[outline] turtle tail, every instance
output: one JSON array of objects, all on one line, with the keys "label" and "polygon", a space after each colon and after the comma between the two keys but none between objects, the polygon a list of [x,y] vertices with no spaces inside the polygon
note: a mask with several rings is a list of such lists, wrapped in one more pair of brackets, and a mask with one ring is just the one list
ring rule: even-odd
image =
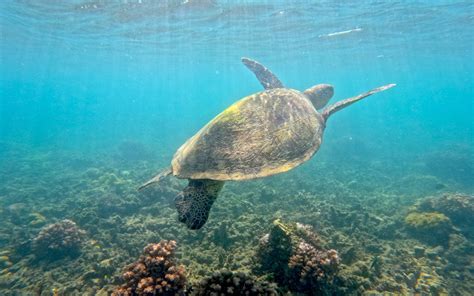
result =
[{"label": "turtle tail", "polygon": [[196,230],[201,228],[206,222],[208,218],[210,210],[225,182],[221,181],[202,179],[194,180],[190,179],[188,185],[175,197],[175,203],[178,213],[178,220],[186,225],[190,229]]}]

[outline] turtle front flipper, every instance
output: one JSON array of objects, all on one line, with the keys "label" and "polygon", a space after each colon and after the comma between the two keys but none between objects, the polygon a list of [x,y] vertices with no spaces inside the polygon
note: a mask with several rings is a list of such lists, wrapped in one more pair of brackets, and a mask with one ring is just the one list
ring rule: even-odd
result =
[{"label": "turtle front flipper", "polygon": [[206,222],[208,218],[210,210],[213,204],[224,184],[224,181],[219,181],[202,179],[196,180],[190,179],[187,187],[175,197],[175,203],[178,213],[178,220],[186,224],[189,229],[200,229]]},{"label": "turtle front flipper", "polygon": [[249,70],[253,72],[259,81],[265,89],[282,88],[284,87],[280,80],[267,68],[258,62],[254,60],[248,58],[242,57],[242,62]]}]

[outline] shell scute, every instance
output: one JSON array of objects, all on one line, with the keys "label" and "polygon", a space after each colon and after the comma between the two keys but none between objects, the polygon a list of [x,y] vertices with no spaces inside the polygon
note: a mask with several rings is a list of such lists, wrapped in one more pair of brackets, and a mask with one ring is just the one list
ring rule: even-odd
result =
[{"label": "shell scute", "polygon": [[225,180],[242,180],[263,177],[287,171],[309,159],[317,150],[321,142],[321,135],[324,127],[320,116],[306,97],[296,90],[282,88],[267,90],[244,98],[232,105],[217,116],[184,144],[176,153],[172,162],[173,174],[179,178]]}]

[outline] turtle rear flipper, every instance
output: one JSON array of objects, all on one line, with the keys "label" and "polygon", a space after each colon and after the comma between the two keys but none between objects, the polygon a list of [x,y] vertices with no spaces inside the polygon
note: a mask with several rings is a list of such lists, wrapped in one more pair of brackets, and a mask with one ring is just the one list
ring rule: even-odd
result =
[{"label": "turtle rear flipper", "polygon": [[155,183],[157,183],[159,182],[167,176],[172,174],[172,169],[170,168],[168,168],[162,171],[154,177],[146,182],[140,186],[138,188],[139,191]]},{"label": "turtle rear flipper", "polygon": [[200,229],[206,222],[208,218],[210,210],[213,204],[224,184],[224,181],[219,181],[202,179],[194,180],[190,179],[187,187],[175,197],[175,203],[178,213],[178,220],[186,225],[190,229]]},{"label": "turtle rear flipper", "polygon": [[304,93],[312,103],[314,107],[318,110],[321,109],[326,106],[329,101],[332,97],[334,93],[334,87],[328,84],[319,84],[305,90]]}]

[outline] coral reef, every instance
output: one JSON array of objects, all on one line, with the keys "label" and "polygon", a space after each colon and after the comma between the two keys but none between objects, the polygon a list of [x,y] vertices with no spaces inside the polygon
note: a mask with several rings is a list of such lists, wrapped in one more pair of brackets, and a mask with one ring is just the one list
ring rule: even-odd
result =
[{"label": "coral reef", "polygon": [[311,245],[303,241],[298,244],[295,253],[290,257],[288,265],[289,281],[290,290],[305,293],[309,295],[328,295],[332,294],[334,278],[337,272],[339,264],[339,258],[337,252],[334,250],[328,250],[328,251],[317,249]]},{"label": "coral reef", "polygon": [[438,275],[434,274],[430,274],[423,272],[419,272],[415,277],[412,288],[416,293],[420,293],[423,295],[447,295],[447,290],[443,287]]},{"label": "coral reef", "polygon": [[175,254],[176,242],[172,240],[170,241],[162,241],[156,244],[150,244],[145,247],[142,255],[139,260],[128,266],[122,276],[126,284],[116,289],[112,295],[118,296],[137,295],[185,295],[187,280],[185,274],[184,266],[177,266],[175,260]]},{"label": "coral reef", "polygon": [[216,272],[213,275],[202,280],[195,286],[193,286],[193,291],[190,295],[199,296],[224,295],[269,295],[267,296],[278,295],[276,288],[272,285],[264,281],[258,281],[248,275],[241,273],[233,273],[229,271],[222,271]]},{"label": "coral reef", "polygon": [[32,249],[39,258],[46,258],[53,260],[66,256],[77,256],[80,252],[81,246],[84,241],[85,231],[79,229],[75,222],[67,219],[43,227],[36,237],[32,240]]},{"label": "coral reef", "polygon": [[8,255],[9,255],[9,252],[7,251],[4,251],[0,252],[0,270],[1,270],[5,268],[9,267],[13,264],[12,263]]},{"label": "coral reef", "polygon": [[270,273],[279,285],[286,287],[292,291],[304,293],[310,295],[331,295],[334,291],[334,279],[337,273],[340,261],[337,251],[333,250],[326,250],[321,247],[318,238],[310,226],[298,223],[284,223],[278,219],[273,222],[273,226],[269,234],[265,235],[260,241],[260,245],[257,253],[258,263],[257,272],[262,273]]},{"label": "coral reef", "polygon": [[[287,174],[250,182],[229,183],[217,201],[208,223],[201,232],[189,231],[179,225],[173,203],[174,196],[186,184],[176,179],[170,179],[146,192],[138,193],[135,188],[159,167],[168,165],[170,155],[149,164],[145,161],[134,162],[117,161],[116,145],[101,152],[83,156],[66,152],[11,150],[8,155],[2,155],[0,198],[0,294],[5,296],[31,294],[46,296],[55,291],[60,295],[110,295],[122,281],[123,266],[133,262],[144,247],[143,242],[178,240],[180,252],[175,253],[180,263],[186,266],[187,290],[191,286],[197,287],[201,281],[224,269],[236,274],[246,274],[248,278],[280,283],[277,291],[289,294],[308,293],[289,291],[289,263],[301,240],[318,250],[336,249],[341,260],[332,283],[326,290],[336,295],[391,295],[434,294],[470,295],[474,289],[474,264],[472,226],[472,192],[434,196],[440,192],[463,191],[446,180],[405,170],[403,166],[391,166],[386,162],[369,163],[325,162],[323,153],[319,155],[321,161],[310,163]],[[77,260],[47,261],[35,265],[30,243],[43,226],[67,217],[76,222],[87,232],[87,239],[81,243],[80,256]],[[431,244],[404,223],[408,213],[419,213],[440,213],[449,218],[453,227],[445,244]],[[436,190],[438,181],[447,187]],[[305,224],[285,223],[280,221],[299,221]],[[256,252],[264,256],[253,262]],[[295,272],[295,284],[302,274]],[[270,222],[280,218],[278,227]],[[274,247],[261,249],[268,243]],[[311,227],[318,230],[316,236]]]}]

